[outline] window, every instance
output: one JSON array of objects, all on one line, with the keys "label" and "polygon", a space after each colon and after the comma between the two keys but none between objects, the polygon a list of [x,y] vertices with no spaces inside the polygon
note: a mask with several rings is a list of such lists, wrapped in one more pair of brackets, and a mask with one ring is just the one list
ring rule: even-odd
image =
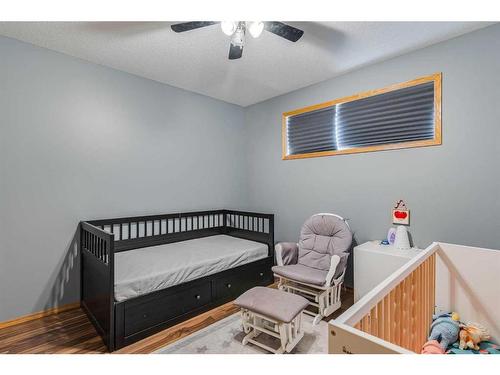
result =
[{"label": "window", "polygon": [[441,73],[433,75],[340,99],[284,113],[282,127],[282,159],[292,159],[364,152],[436,145],[441,144]]}]

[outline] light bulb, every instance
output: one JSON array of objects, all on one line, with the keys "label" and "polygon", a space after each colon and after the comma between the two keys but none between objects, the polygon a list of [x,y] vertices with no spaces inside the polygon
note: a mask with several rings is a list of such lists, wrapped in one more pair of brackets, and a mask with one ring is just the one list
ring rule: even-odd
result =
[{"label": "light bulb", "polygon": [[225,35],[231,36],[235,31],[237,27],[237,23],[233,21],[222,21],[221,24],[221,28]]},{"label": "light bulb", "polygon": [[261,34],[264,28],[264,23],[260,21],[253,21],[255,22],[251,22],[248,29],[253,38],[258,38]]},{"label": "light bulb", "polygon": [[243,47],[244,41],[245,32],[244,29],[241,28],[237,28],[233,35],[231,39],[231,44],[232,44],[241,48]]}]

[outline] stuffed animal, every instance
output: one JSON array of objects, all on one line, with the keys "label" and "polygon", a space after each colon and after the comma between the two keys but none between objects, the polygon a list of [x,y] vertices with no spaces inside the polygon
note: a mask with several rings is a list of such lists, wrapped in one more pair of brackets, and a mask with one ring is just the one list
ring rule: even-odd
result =
[{"label": "stuffed animal", "polygon": [[460,329],[459,335],[460,341],[459,348],[463,350],[469,348],[475,350],[479,350],[479,346],[478,344],[482,341],[486,341],[490,339],[490,335],[486,329],[480,325],[476,323],[468,323],[470,324],[460,326],[461,330]]},{"label": "stuffed animal", "polygon": [[436,340],[440,345],[444,352],[447,348],[447,347],[457,341],[458,339],[460,327],[459,319],[459,315],[456,313],[445,313],[447,314],[433,315],[433,322],[431,325],[429,340]]},{"label": "stuffed animal", "polygon": [[436,340],[431,340],[429,341],[428,341],[424,344],[422,349],[421,354],[444,354],[445,352],[438,341]]}]

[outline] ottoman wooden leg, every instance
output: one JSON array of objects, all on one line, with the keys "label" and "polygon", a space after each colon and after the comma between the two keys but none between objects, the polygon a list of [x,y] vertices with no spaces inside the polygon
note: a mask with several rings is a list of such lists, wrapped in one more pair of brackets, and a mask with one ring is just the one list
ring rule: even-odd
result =
[{"label": "ottoman wooden leg", "polygon": [[[277,290],[263,287],[256,287],[249,290],[236,299],[234,303],[241,308],[242,325],[246,335],[242,342],[245,345],[251,343],[264,349],[274,353],[279,353],[290,352],[297,344],[303,336],[301,324],[301,315],[309,304],[306,298]],[[258,335],[262,333],[274,337],[280,340],[280,345],[277,350],[253,339]],[[284,284],[280,286],[287,288]]]},{"label": "ottoman wooden leg", "polygon": [[287,343],[285,349],[286,352],[291,352],[296,345],[300,342],[304,335],[301,324],[302,322],[302,313],[300,313],[293,321],[287,324]]},{"label": "ottoman wooden leg", "polygon": [[[303,337],[304,335],[301,324],[302,322],[302,312],[297,315],[291,322],[287,323],[280,322],[245,309],[242,309],[241,313],[243,329],[246,334],[242,341],[243,346],[244,345],[251,343],[273,353],[278,354],[286,352],[291,352],[293,349]],[[280,347],[277,349],[272,348],[253,339],[262,333],[278,338],[280,341]]]}]

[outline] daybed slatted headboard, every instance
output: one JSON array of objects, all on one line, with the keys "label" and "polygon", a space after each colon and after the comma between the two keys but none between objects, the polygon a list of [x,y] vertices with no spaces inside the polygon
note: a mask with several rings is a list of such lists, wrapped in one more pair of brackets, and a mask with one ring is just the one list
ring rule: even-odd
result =
[{"label": "daybed slatted headboard", "polygon": [[93,312],[89,316],[94,325],[101,335],[105,343],[111,351],[114,350],[114,328],[115,324],[114,317],[114,243],[112,235],[93,225],[83,221],[80,226],[81,276],[80,290],[81,296],[81,303],[84,310]]}]

